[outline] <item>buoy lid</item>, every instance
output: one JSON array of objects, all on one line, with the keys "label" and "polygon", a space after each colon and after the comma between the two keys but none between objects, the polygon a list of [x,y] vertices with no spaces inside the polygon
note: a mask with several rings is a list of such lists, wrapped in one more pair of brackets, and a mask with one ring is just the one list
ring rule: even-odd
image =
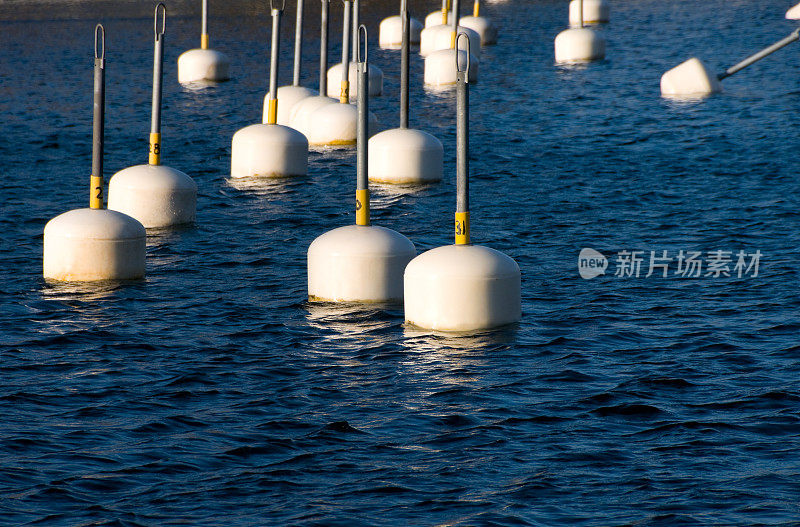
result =
[{"label": "buoy lid", "polygon": [[155,165],[143,164],[126,168],[116,173],[112,178],[115,184],[131,189],[150,189],[157,188],[165,190],[182,191],[197,191],[197,186],[193,179],[183,172],[167,166],[161,165]]},{"label": "buoy lid", "polygon": [[425,275],[432,277],[441,275],[453,279],[508,278],[519,276],[520,272],[519,266],[512,258],[501,252],[488,247],[477,245],[448,245],[433,249],[421,254],[411,261],[406,269],[406,276]]},{"label": "buoy lid", "polygon": [[404,152],[413,151],[442,151],[442,144],[436,137],[424,131],[415,129],[405,128],[396,128],[383,131],[373,136],[369,141],[371,147],[384,147]]},{"label": "buoy lid", "polygon": [[307,143],[306,137],[300,132],[293,128],[287,126],[275,124],[253,124],[239,130],[234,135],[237,141],[245,141],[258,142],[259,145],[269,144],[276,145],[283,145],[293,143]]},{"label": "buoy lid", "polygon": [[786,13],[785,18],[788,19],[795,20],[800,19],[800,4],[798,4],[790,8]]},{"label": "buoy lid", "polygon": [[406,255],[416,255],[416,250],[412,242],[405,236],[393,230],[384,227],[373,225],[367,226],[349,225],[334,229],[323,234],[316,238],[309,247],[309,253],[316,252],[323,252],[331,255],[366,256],[376,256],[389,254]]},{"label": "buoy lid", "polygon": [[130,216],[116,211],[105,209],[82,208],[66,212],[50,220],[45,227],[45,235],[67,238],[101,240],[125,240],[145,238],[146,230],[140,222]]}]

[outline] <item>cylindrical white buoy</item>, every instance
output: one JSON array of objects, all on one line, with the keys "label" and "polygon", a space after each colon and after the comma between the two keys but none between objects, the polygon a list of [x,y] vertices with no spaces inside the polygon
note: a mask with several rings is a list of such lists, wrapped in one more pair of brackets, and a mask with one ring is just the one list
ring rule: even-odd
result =
[{"label": "cylindrical white buoy", "polygon": [[320,48],[319,79],[319,95],[309,97],[297,102],[291,110],[288,125],[302,133],[307,137],[314,128],[314,115],[318,109],[325,105],[338,102],[338,100],[324,95],[327,91],[327,76],[328,62],[327,57],[328,51],[327,46],[328,40],[329,20],[328,16],[329,8],[329,0],[321,0]]},{"label": "cylindrical white buoy", "polygon": [[[197,185],[188,175],[178,170],[161,165],[161,112],[163,45],[166,17],[166,8],[162,2],[156,6],[155,24],[153,88],[149,159],[149,164],[129,167],[115,174],[109,181],[108,208],[124,213],[135,218],[147,228],[161,228],[194,222],[196,213]],[[161,22],[159,30],[159,17]]]},{"label": "cylindrical white buoy", "polygon": [[571,26],[582,27],[583,24],[599,24],[608,22],[610,9],[608,0],[583,0],[582,13],[581,12],[580,0],[571,0],[569,7],[569,22]]},{"label": "cylindrical white buoy", "polygon": [[144,226],[134,218],[119,212],[103,209],[103,151],[105,88],[105,32],[103,26],[97,25],[95,30],[94,94],[92,174],[90,180],[90,208],[73,210],[60,215],[49,221],[44,228],[43,275],[45,279],[64,281],[88,281],[137,279],[145,276],[146,232]]},{"label": "cylindrical white buoy", "polygon": [[178,83],[213,82],[225,81],[229,79],[230,62],[227,56],[221,52],[209,49],[210,39],[208,31],[208,0],[202,0],[202,14],[201,47],[187,51],[180,55],[178,59]]},{"label": "cylindrical white buoy", "polygon": [[[403,288],[403,272],[407,264],[417,253],[413,243],[401,234],[386,228],[370,225],[370,205],[367,170],[367,151],[368,78],[366,54],[365,49],[364,60],[359,62],[358,83],[362,85],[358,99],[358,136],[356,210],[356,225],[337,228],[320,236],[313,241],[308,250],[308,293],[310,301],[351,302],[402,302]],[[366,28],[361,26],[362,31],[366,36]]]},{"label": "cylindrical white buoy", "polygon": [[704,63],[696,57],[690,59],[669,70],[662,75],[660,83],[662,95],[666,97],[687,98],[703,97],[722,90],[721,85],[715,74],[710,73]]},{"label": "cylindrical white buoy", "polygon": [[497,44],[497,29],[489,19],[480,15],[480,0],[474,0],[473,15],[461,17],[459,21],[459,25],[475,31],[480,37],[480,42],[482,46]]},{"label": "cylindrical white buoy", "polygon": [[458,159],[457,203],[455,219],[455,245],[440,247],[423,253],[408,264],[404,277],[404,305],[406,323],[423,328],[440,331],[470,332],[494,328],[519,321],[521,314],[521,279],[518,265],[507,255],[487,247],[470,245],[469,193],[468,188],[468,73],[459,69],[457,94],[458,114]]},{"label": "cylindrical white buoy", "polygon": [[[302,56],[302,42],[303,14],[304,0],[297,0],[296,11],[295,36],[293,79],[292,85],[279,87],[277,91],[278,107],[277,124],[289,126],[293,109],[297,103],[306,98],[318,95],[316,91],[304,87],[300,85],[301,64]],[[269,115],[269,93],[264,99],[262,123],[267,123]]]},{"label": "cylindrical white buoy", "polygon": [[[426,57],[437,50],[448,49],[452,47],[452,42],[453,26],[452,25],[442,25],[426,28],[421,35],[420,51],[419,52],[422,57]],[[470,28],[459,25],[457,29],[457,33],[465,33],[469,39],[469,45],[472,52],[477,58],[480,54],[481,44],[481,37],[477,32]],[[466,50],[466,41],[462,39],[459,49]]]},{"label": "cylindrical white buoy", "polygon": [[409,92],[410,26],[406,0],[402,0],[401,15],[404,20],[401,61],[400,127],[377,134],[369,140],[369,181],[397,184],[415,184],[433,182],[441,180],[443,168],[443,147],[440,141],[432,135],[421,130],[409,129]]},{"label": "cylindrical white buoy", "polygon": [[605,56],[605,40],[596,32],[583,26],[583,0],[577,0],[578,12],[578,27],[567,29],[558,34],[554,42],[555,54],[555,62],[561,64],[574,64],[602,60]]},{"label": "cylindrical white buoy", "polygon": [[469,82],[474,83],[478,80],[478,63],[477,54],[473,52],[474,46],[480,49],[480,38],[473,30],[465,30],[457,31],[456,22],[459,18],[460,0],[454,0],[453,5],[454,18],[449,33],[450,44],[449,49],[442,49],[432,52],[425,58],[424,69],[424,81],[427,86],[434,87],[442,87],[456,84],[458,68],[468,72]]},{"label": "cylindrical white buoy", "polygon": [[[341,92],[337,87],[337,83],[342,77],[342,69],[343,67],[341,63],[337,63],[328,70],[327,77],[327,95],[330,97],[340,97]],[[383,73],[381,69],[374,65],[370,65],[368,73],[370,77],[369,96],[377,96],[382,95],[383,83]],[[350,86],[349,97],[349,102],[355,103],[358,96],[357,85]],[[350,61],[349,66],[348,78],[356,78],[356,63]]]},{"label": "cylindrical white buoy", "polygon": [[730,67],[723,73],[716,75],[711,74],[702,62],[695,58],[690,59],[665,73],[661,79],[661,94],[668,97],[689,98],[703,97],[711,93],[721,91],[720,81],[736,73],[793,42],[800,40],[800,28],[796,28],[792,33]]},{"label": "cylindrical white buoy", "polygon": [[272,11],[273,22],[272,29],[270,71],[270,83],[267,118],[266,124],[256,124],[248,126],[236,132],[232,139],[231,162],[231,174],[232,178],[249,177],[285,177],[306,175],[308,162],[308,141],[302,133],[290,127],[277,124],[278,105],[277,92],[280,22],[283,5],[278,6],[273,0]]},{"label": "cylindrical white buoy", "polygon": [[[356,144],[356,137],[358,117],[357,108],[349,104],[350,98],[350,68],[343,67],[339,70],[341,74],[339,104],[322,104],[309,118],[310,124],[303,130],[311,146],[320,146],[336,147],[343,146],[348,147]],[[344,0],[342,64],[350,64],[350,37],[352,6],[350,0]],[[373,114],[369,113],[368,121],[370,132],[377,126],[377,120]],[[330,94],[330,86],[334,83],[328,80],[328,91]],[[299,120],[298,115],[294,116]]]},{"label": "cylindrical white buoy", "polygon": [[438,25],[448,25],[452,24],[453,18],[453,14],[450,7],[450,0],[442,0],[442,8],[432,12],[427,15],[424,21],[424,27],[426,28]]},{"label": "cylindrical white buoy", "polygon": [[[395,15],[386,18],[381,21],[379,27],[379,46],[384,49],[400,49],[402,45],[402,16]],[[420,45],[420,34],[423,29],[423,24],[414,18],[410,18],[410,45]]]},{"label": "cylindrical white buoy", "polygon": [[800,4],[798,4],[788,9],[785,15],[785,19],[796,20],[800,19]]}]

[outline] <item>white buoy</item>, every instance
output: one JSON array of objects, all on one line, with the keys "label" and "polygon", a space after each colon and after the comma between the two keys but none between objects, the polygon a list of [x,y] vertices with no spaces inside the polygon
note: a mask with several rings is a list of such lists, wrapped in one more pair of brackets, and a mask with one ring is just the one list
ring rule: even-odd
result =
[{"label": "white buoy", "polygon": [[[388,17],[382,20],[379,25],[379,46],[384,49],[399,49],[402,47],[403,33],[403,22],[402,15],[396,15]],[[423,23],[412,17],[410,20],[409,32],[410,30],[410,45],[420,45],[420,34],[423,29]]]},{"label": "white buoy", "polygon": [[432,12],[427,15],[424,21],[424,27],[427,28],[438,25],[448,25],[452,24],[453,16],[450,5],[450,0],[442,0],[442,8]]},{"label": "white buoy", "polygon": [[[108,200],[108,208],[124,213],[135,218],[147,228],[162,228],[194,222],[196,213],[197,186],[193,179],[181,171],[161,165],[161,113],[163,46],[166,16],[166,8],[162,2],[156,6],[155,17],[155,25],[153,87],[149,156],[149,163],[130,167],[116,173],[109,181]],[[161,20],[161,28],[159,29],[159,16]]]},{"label": "white buoy", "polygon": [[[426,57],[437,50],[448,49],[452,47],[452,33],[453,29],[452,24],[449,25],[439,25],[424,29],[421,35],[420,50],[419,52],[422,57]],[[456,28],[459,33],[464,33],[468,36],[473,53],[476,57],[480,55],[481,41],[481,37],[477,32],[470,28],[460,25]],[[466,43],[461,43],[459,49],[466,49]]]},{"label": "white buoy", "polygon": [[230,61],[226,55],[218,51],[209,48],[210,40],[208,29],[208,0],[202,0],[202,14],[201,47],[187,51],[180,55],[178,59],[178,83],[213,82],[229,80]]},{"label": "white buoy", "polygon": [[567,29],[559,33],[554,41],[555,55],[555,62],[561,64],[572,64],[590,62],[605,59],[605,40],[596,32],[588,28],[583,27],[583,13],[582,8],[584,0],[578,0],[579,23],[578,27]]},{"label": "white buoy", "polygon": [[[293,80],[292,85],[278,87],[277,93],[278,105],[277,124],[290,126],[292,112],[296,104],[306,98],[318,95],[318,92],[300,85],[301,62],[302,56],[303,12],[304,0],[297,0],[296,13],[294,51]],[[267,123],[269,115],[269,94],[266,94],[264,100],[262,122]]]},{"label": "white buoy", "polygon": [[319,108],[328,104],[338,103],[338,100],[324,95],[327,91],[327,71],[328,67],[327,52],[329,21],[328,15],[329,7],[329,0],[321,0],[320,49],[319,80],[319,95],[306,98],[296,103],[291,112],[289,126],[299,131],[308,137],[314,126],[313,116]]},{"label": "white buoy", "polygon": [[[382,94],[383,86],[383,73],[381,69],[376,66],[370,64],[369,69],[370,83],[369,81],[370,96],[378,96]],[[336,89],[335,81],[343,77],[342,73],[343,63],[333,65],[328,71],[328,89],[327,96],[332,97],[342,96]],[[352,51],[351,56],[354,58],[356,54],[356,49],[357,33],[359,25],[360,0],[353,0],[352,46]],[[357,90],[357,84],[350,87],[349,93],[350,97],[350,102],[355,102],[358,95]],[[356,76],[356,66],[355,62],[349,62],[349,68],[348,77],[352,78]]]},{"label": "white buoy", "polygon": [[134,218],[119,212],[103,209],[103,151],[105,88],[105,32],[102,25],[96,25],[95,33],[93,140],[92,173],[90,180],[90,208],[73,210],[62,214],[49,221],[44,228],[43,245],[43,277],[50,280],[71,281],[123,280],[143,278],[145,274],[146,232],[144,226]]},{"label": "white buoy", "polygon": [[[474,83],[478,81],[478,58],[472,51],[475,46],[480,47],[479,38],[472,30],[457,30],[457,21],[459,17],[459,10],[460,4],[459,0],[454,0],[453,5],[454,18],[450,30],[450,48],[432,52],[425,57],[424,70],[424,82],[427,86],[437,88],[456,85],[459,68],[468,72],[469,82]],[[457,38],[458,33],[463,34],[465,38]],[[469,35],[470,31],[473,36]]]},{"label": "white buoy", "polygon": [[703,62],[696,58],[692,58],[669,70],[662,75],[660,82],[662,97],[691,99],[702,98],[714,93],[722,91],[722,87],[720,81],[793,42],[800,39],[800,27],[789,35],[729,68],[723,73],[715,75],[710,72]]},{"label": "white buoy", "polygon": [[455,244],[430,250],[413,259],[406,268],[404,279],[404,297],[405,319],[408,324],[430,330],[462,332],[470,332],[489,329],[517,322],[521,317],[521,280],[519,267],[513,259],[494,249],[470,244],[469,192],[468,187],[468,75],[465,71],[459,70],[457,93],[458,118],[457,201],[455,220]]},{"label": "white buoy", "polygon": [[370,202],[368,184],[367,157],[368,74],[366,50],[366,27],[360,26],[364,35],[365,49],[363,61],[358,61],[358,83],[360,87],[358,101],[357,185],[356,196],[356,225],[341,227],[328,232],[315,239],[308,248],[308,295],[310,301],[375,303],[380,302],[401,302],[403,297],[403,272],[407,264],[416,254],[416,249],[410,240],[398,232],[382,227],[370,225]]},{"label": "white buoy", "polygon": [[480,15],[480,0],[474,0],[473,15],[461,17],[459,21],[460,26],[473,30],[479,35],[481,45],[484,46],[496,44],[497,40],[497,29],[489,19]]},{"label": "white buoy", "polygon": [[[331,104],[323,104],[307,118],[308,122],[303,124],[310,145],[315,146],[338,147],[350,147],[356,144],[358,112],[355,106],[349,104],[350,96],[349,68],[342,67],[340,71],[342,72],[339,103]],[[341,65],[349,64],[351,17],[352,6],[350,0],[344,0],[343,35],[342,58]],[[370,131],[377,127],[377,119],[370,113],[368,117]],[[330,94],[330,82],[327,90]],[[295,118],[299,121],[299,117],[295,114]]]},{"label": "white buoy", "polygon": [[410,45],[410,22],[407,9],[407,0],[402,0],[401,15],[406,21],[403,31],[401,62],[400,127],[378,133],[369,140],[369,181],[397,184],[415,184],[439,181],[442,177],[443,165],[443,145],[437,138],[427,132],[408,128],[409,116],[409,79]]},{"label": "white buoy", "polygon": [[798,4],[788,9],[785,15],[786,20],[787,19],[794,20],[800,20],[800,4]]},{"label": "white buoy", "polygon": [[608,0],[583,0],[583,6],[580,0],[571,0],[569,7],[569,22],[571,26],[583,27],[584,24],[597,24],[608,23],[610,9]]},{"label": "white buoy", "polygon": [[283,6],[283,1],[279,7],[276,0],[272,0],[272,27],[268,113],[266,123],[250,125],[236,132],[232,140],[231,163],[231,174],[232,178],[249,177],[279,177],[302,176],[307,174],[308,158],[308,140],[302,133],[290,127],[277,124],[278,101],[277,93],[280,22]]}]

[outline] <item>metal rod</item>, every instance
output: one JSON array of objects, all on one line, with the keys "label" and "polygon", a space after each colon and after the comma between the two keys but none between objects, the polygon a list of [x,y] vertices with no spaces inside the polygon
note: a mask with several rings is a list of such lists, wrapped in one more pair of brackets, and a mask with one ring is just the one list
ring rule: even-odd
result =
[{"label": "metal rod", "polygon": [[452,14],[453,18],[452,22],[451,43],[451,48],[456,49],[456,44],[458,24],[460,12],[460,0],[453,0],[452,5]]},{"label": "metal rod", "polygon": [[[456,54],[457,84],[457,195],[455,222],[455,243],[459,245],[470,244],[469,207],[469,94],[468,80],[470,64],[468,58],[466,68],[462,71],[458,65],[458,54]],[[467,40],[467,57],[469,57],[469,40],[466,34],[460,33],[457,38],[464,36]]]},{"label": "metal rod", "polygon": [[479,0],[475,0],[473,8],[473,16],[477,18],[478,16],[479,18],[480,9],[480,5]]},{"label": "metal rod", "polygon": [[400,128],[404,129],[409,127],[409,75],[410,47],[410,25],[409,14],[407,8],[407,0],[402,0],[402,11],[401,15],[402,23],[402,39],[401,62],[401,77],[400,108]]},{"label": "metal rod", "polygon": [[800,28],[798,28],[789,35],[764,49],[752,55],[728,69],[723,73],[717,75],[718,79],[721,80],[730,76],[759,60],[769,55],[791,43],[800,39]]},{"label": "metal rod", "polygon": [[103,25],[99,24],[95,27],[94,66],[93,112],[93,134],[92,171],[90,181],[90,209],[103,209],[103,167],[104,133],[105,87],[105,31]]},{"label": "metal rod", "polygon": [[329,22],[328,14],[329,0],[322,0],[321,13],[320,55],[319,82],[319,95],[323,96],[327,95],[327,79],[328,59],[327,57]]},{"label": "metal rod", "polygon": [[303,12],[304,0],[297,0],[296,14],[295,37],[294,59],[293,78],[293,86],[300,86],[300,81],[301,62],[302,52]]},{"label": "metal rod", "polygon": [[[357,62],[357,108],[358,112],[357,129],[357,182],[356,205],[356,225],[369,225],[368,158],[368,124],[369,102],[369,87],[367,49],[367,28],[361,25],[356,35],[356,54],[354,58]],[[361,48],[360,42],[362,33],[364,52],[362,57],[360,52]]]},{"label": "metal rod", "polygon": [[278,5],[275,0],[272,0],[272,26],[270,67],[269,90],[268,115],[267,124],[277,124],[277,107],[278,63],[280,40],[280,23],[282,11],[285,4]]},{"label": "metal rod", "polygon": [[352,30],[352,50],[351,55],[354,61],[357,54],[358,38],[360,11],[360,0],[353,0]]},{"label": "metal rod", "polygon": [[[150,140],[149,143],[149,164],[154,165],[159,165],[160,161],[161,143],[160,139],[161,129],[162,76],[163,49],[166,21],[166,6],[162,3],[158,3],[155,9],[154,20],[154,53],[153,76]],[[161,28],[159,28],[159,17],[161,20]]]},{"label": "metal rod", "polygon": [[340,97],[340,103],[349,103],[349,72],[350,30],[352,6],[350,0],[344,0],[343,38],[342,51],[342,75]]},{"label": "metal rod", "polygon": [[201,49],[208,49],[209,45],[208,22],[208,0],[202,0],[202,10],[201,33]]},{"label": "metal rod", "polygon": [[442,25],[446,25],[447,23],[447,19],[448,13],[450,6],[450,0],[442,0]]},{"label": "metal rod", "polygon": [[579,0],[578,2],[579,12],[579,27],[582,28],[584,27],[583,6],[583,0]]}]

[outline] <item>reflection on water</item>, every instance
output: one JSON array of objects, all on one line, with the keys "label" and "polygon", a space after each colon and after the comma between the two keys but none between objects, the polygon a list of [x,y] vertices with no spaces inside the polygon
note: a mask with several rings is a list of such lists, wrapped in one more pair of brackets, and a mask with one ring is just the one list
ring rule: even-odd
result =
[{"label": "reflection on water", "polygon": [[228,177],[225,181],[228,186],[241,192],[245,192],[260,196],[272,196],[289,192],[298,186],[307,183],[307,176],[294,176],[292,177],[250,177],[238,178]]}]

